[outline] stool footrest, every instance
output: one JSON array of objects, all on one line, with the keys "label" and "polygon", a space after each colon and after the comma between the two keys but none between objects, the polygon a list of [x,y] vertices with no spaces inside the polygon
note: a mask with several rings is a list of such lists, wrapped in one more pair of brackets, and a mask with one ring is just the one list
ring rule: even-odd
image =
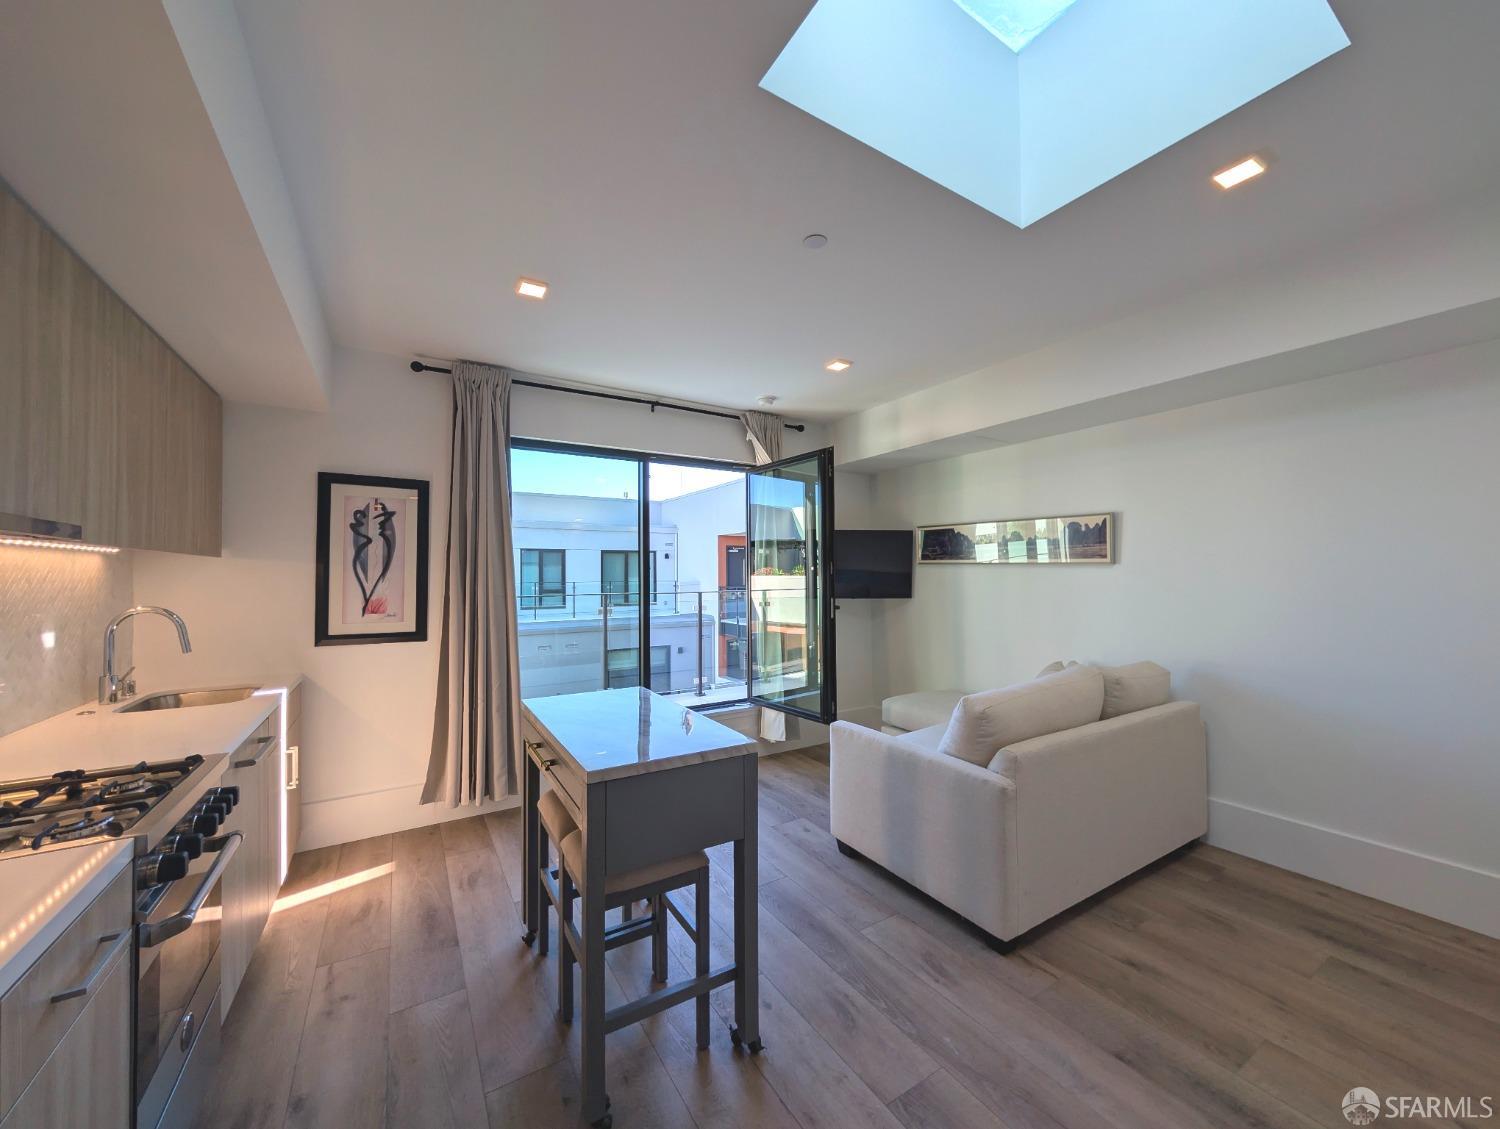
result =
[{"label": "stool footrest", "polygon": [[640,1021],[686,1000],[709,993],[716,988],[732,982],[738,969],[731,963],[705,975],[672,983],[645,996],[605,1012],[603,1026],[607,1034]]},{"label": "stool footrest", "polygon": [[683,910],[677,905],[669,895],[663,894],[662,899],[671,915],[675,918],[688,937],[696,943],[697,937],[696,923],[689,921]]},{"label": "stool footrest", "polygon": [[648,916],[640,918],[634,918],[605,929],[604,949],[608,951],[621,946],[650,936],[655,925],[655,917]]}]

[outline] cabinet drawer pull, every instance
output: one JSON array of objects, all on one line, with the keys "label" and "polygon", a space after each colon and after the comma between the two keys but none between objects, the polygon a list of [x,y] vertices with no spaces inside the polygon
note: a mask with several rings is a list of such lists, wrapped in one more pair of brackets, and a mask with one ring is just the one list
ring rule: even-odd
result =
[{"label": "cabinet drawer pull", "polygon": [[270,748],[270,744],[275,738],[271,736],[255,738],[255,743],[262,746],[254,756],[234,761],[232,767],[237,768],[251,768],[257,766]]},{"label": "cabinet drawer pull", "polygon": [[114,942],[90,970],[81,984],[52,996],[49,1002],[55,1004],[86,996],[93,990],[116,956],[130,942],[130,930],[122,930],[103,935],[99,938],[99,943]]},{"label": "cabinet drawer pull", "polygon": [[300,745],[291,745],[285,750],[289,761],[286,786],[287,790],[296,790],[300,784]]}]

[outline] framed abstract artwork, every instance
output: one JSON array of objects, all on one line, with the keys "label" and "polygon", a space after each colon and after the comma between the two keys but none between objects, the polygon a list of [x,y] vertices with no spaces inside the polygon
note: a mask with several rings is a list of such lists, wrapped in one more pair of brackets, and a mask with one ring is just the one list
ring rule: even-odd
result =
[{"label": "framed abstract artwork", "polygon": [[429,481],[323,472],[318,475],[315,616],[315,645],[331,645],[421,641],[427,640],[429,529]]},{"label": "framed abstract artwork", "polygon": [[1114,513],[1018,519],[919,527],[919,564],[1114,564]]}]

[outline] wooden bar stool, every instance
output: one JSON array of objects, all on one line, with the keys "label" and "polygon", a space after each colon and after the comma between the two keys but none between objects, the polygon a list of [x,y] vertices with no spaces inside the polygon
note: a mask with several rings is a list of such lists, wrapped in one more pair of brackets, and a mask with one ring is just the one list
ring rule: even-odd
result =
[{"label": "wooden bar stool", "polygon": [[[695,977],[708,977],[710,957],[709,865],[707,854],[697,851],[606,878],[605,911],[643,901],[651,912],[642,918],[627,918],[605,930],[601,949],[594,938],[581,935],[573,926],[572,903],[576,897],[589,898],[589,891],[578,888],[577,876],[584,874],[585,846],[583,833],[575,830],[562,840],[558,883],[546,885],[558,908],[562,942],[559,965],[559,1013],[565,1023],[573,1020],[573,963],[602,958],[604,952],[650,935],[652,942],[652,974],[656,983],[665,984],[668,978],[667,928],[670,914],[695,943]],[[606,1018],[606,1030],[616,1030],[675,1003],[695,998],[698,1049],[708,1049],[710,1024],[708,988],[698,991],[683,991],[680,1001],[670,989],[612,1011]],[[671,892],[693,886],[695,893],[694,918],[691,923],[670,896]]]}]

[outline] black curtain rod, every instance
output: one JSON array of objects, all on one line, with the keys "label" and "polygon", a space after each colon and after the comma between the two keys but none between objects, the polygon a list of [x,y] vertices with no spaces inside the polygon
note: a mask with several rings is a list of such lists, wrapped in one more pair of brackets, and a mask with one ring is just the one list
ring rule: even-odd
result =
[{"label": "black curtain rod", "polygon": [[[648,406],[653,412],[658,408],[663,408],[733,420],[740,419],[736,414],[613,393],[555,385],[513,377],[512,384],[520,386]],[[453,369],[425,364],[420,361],[412,361],[410,367],[413,372],[431,372],[451,375]],[[805,425],[785,423],[784,428],[800,433],[805,430]]]}]

